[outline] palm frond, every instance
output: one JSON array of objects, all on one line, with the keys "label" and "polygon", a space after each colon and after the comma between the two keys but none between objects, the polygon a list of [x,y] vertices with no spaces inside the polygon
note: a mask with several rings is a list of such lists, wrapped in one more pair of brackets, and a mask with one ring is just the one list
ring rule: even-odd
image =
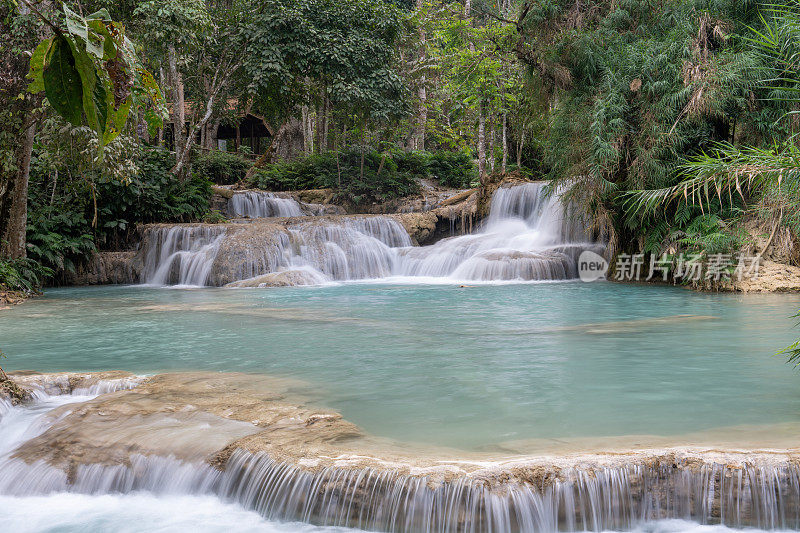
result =
[{"label": "palm frond", "polygon": [[774,184],[780,187],[785,180],[796,182],[800,176],[800,150],[791,142],[768,149],[753,147],[738,147],[728,143],[718,143],[712,153],[704,152],[681,165],[678,170],[687,178],[672,186],[660,189],[628,191],[622,194],[623,206],[628,216],[653,213],[675,201],[698,206],[703,209],[715,198],[722,204],[727,203],[733,205],[736,196],[746,202],[746,193],[757,190],[762,190],[768,185]]}]

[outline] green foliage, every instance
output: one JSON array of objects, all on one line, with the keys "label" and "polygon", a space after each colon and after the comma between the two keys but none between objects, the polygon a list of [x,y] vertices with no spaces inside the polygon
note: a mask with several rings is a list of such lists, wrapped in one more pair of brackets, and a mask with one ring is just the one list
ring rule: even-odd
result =
[{"label": "green foliage", "polygon": [[449,187],[460,188],[467,188],[471,186],[471,182],[477,177],[472,158],[469,154],[462,152],[438,151],[431,154],[427,169],[427,173],[438,180],[441,184]]},{"label": "green foliage", "polygon": [[392,152],[392,157],[396,163],[400,172],[407,172],[417,178],[431,178],[437,180],[441,185],[456,188],[467,188],[477,176],[472,157],[468,154],[463,152],[443,151],[430,152],[420,151],[402,151],[398,150]]},{"label": "green foliage", "polygon": [[[31,259],[22,258],[14,260],[4,260],[0,259],[0,288],[26,292],[35,292],[41,288],[46,279],[53,274],[52,270]],[[4,356],[1,351],[0,356]]]},{"label": "green foliage", "polygon": [[398,8],[382,0],[266,0],[243,29],[242,38],[246,44],[244,55],[249,90],[256,95],[256,103],[269,120],[282,118],[293,112],[299,103],[318,105],[327,103],[365,119],[381,123],[405,112],[405,89],[401,78],[393,67],[396,54],[395,44],[402,28],[402,18]]},{"label": "green foliage", "polygon": [[261,170],[256,174],[254,182],[260,188],[271,190],[297,190],[317,188],[338,188],[340,198],[359,204],[404,196],[417,192],[418,188],[414,173],[407,171],[398,171],[398,165],[389,154],[383,153],[367,148],[352,147],[339,152],[330,152],[314,155],[291,162],[276,164]]},{"label": "green foliage", "polygon": [[93,236],[84,213],[65,209],[61,206],[43,206],[30,212],[27,230],[27,251],[28,257],[40,264],[55,271],[63,271],[74,272],[76,264],[90,255],[96,250]]},{"label": "green foliage", "polygon": [[194,173],[211,181],[217,184],[234,184],[244,179],[246,172],[252,165],[251,161],[239,155],[216,150],[203,154],[195,159],[192,167]]},{"label": "green foliage", "polygon": [[117,180],[109,180],[99,185],[97,189],[99,209],[98,237],[102,243],[113,244],[116,237],[132,228],[135,223],[168,222],[186,222],[200,220],[208,212],[211,193],[211,182],[203,176],[197,175],[182,181],[169,172],[174,162],[172,154],[166,150],[154,149],[144,149],[141,154],[138,161],[139,172],[126,184]]},{"label": "green foliage", "polygon": [[[97,134],[99,154],[103,154],[103,147],[116,138],[124,127],[132,107],[153,108],[162,106],[160,91],[152,76],[139,65],[132,43],[125,36],[124,26],[111,20],[107,10],[100,10],[84,18],[64,5],[66,31],[54,26],[55,35],[39,44],[32,55],[28,77],[31,81],[29,91],[36,93],[43,91],[54,110],[76,127],[81,125],[84,116],[89,127]],[[148,112],[144,116],[152,121],[151,127],[159,127],[161,113]]]},{"label": "green foliage", "polygon": [[212,209],[205,214],[202,219],[202,222],[210,224],[215,224],[227,222],[227,218],[218,210]]},{"label": "green foliage", "polygon": [[[31,176],[27,236],[29,257],[56,271],[73,271],[76,265],[94,252],[96,248],[115,249],[128,245],[136,223],[163,222],[184,222],[201,220],[208,214],[211,182],[201,176],[194,176],[184,181],[178,180],[169,172],[174,160],[172,154],[164,150],[146,148],[134,156],[134,172],[125,176],[102,172],[90,182],[73,166],[76,160],[52,161],[53,154],[40,145],[35,153]],[[115,140],[109,147],[106,161],[113,160]],[[96,202],[96,226],[92,226]]]}]

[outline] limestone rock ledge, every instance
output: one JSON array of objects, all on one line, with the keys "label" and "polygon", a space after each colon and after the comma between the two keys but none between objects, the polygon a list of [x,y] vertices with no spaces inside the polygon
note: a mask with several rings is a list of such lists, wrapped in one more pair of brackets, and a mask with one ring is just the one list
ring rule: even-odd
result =
[{"label": "limestone rock ledge", "polygon": [[136,251],[124,251],[120,252],[97,252],[84,264],[79,265],[74,273],[64,272],[64,282],[68,285],[90,285],[123,284],[137,283],[142,269],[142,263]]},{"label": "limestone rock ledge", "polygon": [[[333,411],[313,408],[295,394],[309,387],[299,382],[246,374],[194,373],[156,375],[146,379],[136,388],[104,394],[90,401],[65,405],[49,413],[49,429],[22,444],[3,465],[0,488],[24,484],[26,491],[77,490],[91,493],[163,490],[165,486],[207,491],[271,518],[383,531],[425,531],[444,516],[451,517],[440,531],[482,531],[626,530],[642,519],[688,518],[702,522],[773,528],[800,526],[800,450],[736,446],[728,450],[719,447],[607,448],[567,453],[561,440],[553,453],[517,454],[507,450],[479,453],[394,442],[368,435]],[[31,375],[18,377],[36,384],[44,378]],[[64,381],[64,377],[50,376],[43,381]]]}]

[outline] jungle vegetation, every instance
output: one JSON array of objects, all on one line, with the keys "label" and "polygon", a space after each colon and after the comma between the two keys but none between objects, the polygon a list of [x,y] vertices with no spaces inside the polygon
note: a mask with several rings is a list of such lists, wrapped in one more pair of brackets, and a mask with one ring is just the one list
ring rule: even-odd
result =
[{"label": "jungle vegetation", "polygon": [[[273,189],[330,187],[352,202],[378,201],[415,192],[420,176],[451,186],[465,189],[512,170],[559,184],[586,211],[617,252],[656,254],[735,252],[752,244],[747,228],[785,236],[792,243],[800,228],[797,133],[798,117],[800,3],[796,0],[581,0],[67,0],[0,0],[0,285],[29,291],[73,268],[96,250],[129,247],[137,223],[216,219],[209,211],[210,185],[238,183]],[[242,116],[255,117],[270,136],[267,146],[255,146],[238,127]],[[221,128],[236,129],[237,135],[223,146],[215,141]]]}]

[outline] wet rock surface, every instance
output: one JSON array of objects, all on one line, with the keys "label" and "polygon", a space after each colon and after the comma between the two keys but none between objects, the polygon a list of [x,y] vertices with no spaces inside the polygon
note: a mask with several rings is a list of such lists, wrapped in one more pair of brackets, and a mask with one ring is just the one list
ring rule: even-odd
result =
[{"label": "wet rock surface", "polygon": [[[82,492],[181,489],[212,493],[272,518],[385,531],[427,531],[434,522],[438,531],[529,531],[533,530],[630,529],[643,520],[681,518],[739,526],[800,527],[800,449],[768,449],[741,445],[727,449],[717,446],[657,446],[665,440],[651,437],[599,440],[591,446],[560,441],[538,454],[517,453],[528,444],[510,442],[507,449],[471,453],[390,441],[367,435],[336,412],[315,408],[301,400],[305,384],[289,380],[237,373],[181,373],[156,375],[142,380],[136,388],[108,393],[82,403],[65,405],[49,413],[50,428],[17,448],[0,482],[24,483],[26,491],[74,488]],[[118,373],[13,376],[24,386],[76,386],[132,378]]]},{"label": "wet rock surface", "polygon": [[[691,469],[707,464],[733,465],[794,463],[800,462],[800,448],[789,445],[780,449],[745,439],[730,449],[721,449],[713,443],[730,446],[724,435],[711,433],[674,438],[643,436],[508,443],[480,453],[392,441],[367,434],[334,411],[309,405],[304,396],[309,388],[304,382],[254,374],[200,372],[161,374],[142,379],[124,372],[50,374],[12,373],[11,377],[22,390],[66,395],[102,384],[127,380],[128,389],[105,393],[89,401],[56,409],[49,416],[57,422],[46,432],[26,443],[15,455],[27,462],[43,460],[62,469],[69,463],[124,462],[129,454],[201,457],[221,467],[235,450],[269,454],[271,458],[314,470],[327,467],[399,469],[411,473],[435,474],[445,479],[466,475],[494,482],[513,480],[541,485],[573,468],[598,469],[636,464],[667,464]],[[791,443],[798,428],[785,428],[785,443]],[[529,455],[531,449],[539,449],[537,455]]]},{"label": "wet rock surface", "polygon": [[87,262],[79,264],[74,273],[64,272],[65,283],[71,285],[89,285],[122,284],[136,283],[140,277],[142,266],[136,251],[123,251],[119,252],[96,252]]}]

